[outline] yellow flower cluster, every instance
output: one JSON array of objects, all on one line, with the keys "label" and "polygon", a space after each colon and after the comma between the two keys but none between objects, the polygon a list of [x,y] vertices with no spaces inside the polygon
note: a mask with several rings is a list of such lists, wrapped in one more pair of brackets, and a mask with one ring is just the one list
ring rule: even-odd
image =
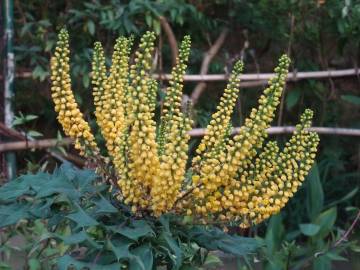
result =
[{"label": "yellow flower cluster", "polygon": [[[240,79],[239,75],[240,75],[243,69],[243,63],[239,61],[236,62],[227,86],[217,108],[217,111],[212,115],[212,119],[206,129],[206,133],[196,151],[198,155],[193,160],[193,167],[195,171],[199,171],[200,166],[204,168],[210,166],[214,159],[219,158],[219,153],[225,151],[225,142],[228,138],[232,129],[231,122],[231,118],[238,95],[239,91]],[[197,180],[193,183],[196,184]]]},{"label": "yellow flower cluster", "polygon": [[96,109],[95,113],[98,124],[105,139],[107,149],[109,154],[113,159],[114,165],[119,175],[128,177],[128,169],[125,160],[125,154],[126,142],[125,138],[127,129],[126,114],[124,106],[127,88],[129,83],[128,79],[129,57],[132,40],[121,37],[116,40],[112,60],[112,64],[109,76],[107,76],[107,71],[104,53],[102,46],[100,42],[96,42],[95,45],[92,66],[92,78],[94,102]]},{"label": "yellow flower cluster", "polygon": [[[226,200],[226,196],[220,190],[226,191],[228,186],[234,181],[239,185],[238,177],[239,177],[252,159],[257,153],[256,148],[261,148],[263,142],[266,136],[265,130],[269,127],[270,123],[273,119],[275,110],[280,101],[281,93],[285,83],[289,61],[288,56],[282,56],[279,61],[279,65],[275,70],[277,76],[270,80],[268,88],[264,90],[264,94],[260,97],[258,109],[252,109],[250,117],[245,120],[245,125],[241,128],[239,133],[227,142],[226,145],[215,154],[207,158],[198,171],[194,171],[193,180],[194,195],[196,199],[195,208],[197,214],[204,215],[211,213],[216,213],[231,205],[230,201]],[[219,115],[215,113],[211,121],[214,123],[221,123],[224,113]],[[198,151],[200,154],[204,148],[205,151],[207,147],[203,143],[199,145]],[[213,139],[215,135],[211,134],[209,141]],[[227,130],[224,126],[222,130]]]},{"label": "yellow flower cluster", "polygon": [[55,110],[58,114],[58,119],[64,130],[65,134],[69,136],[75,140],[75,148],[79,150],[81,154],[87,156],[96,155],[99,151],[94,137],[91,132],[89,124],[84,120],[83,115],[80,111],[71,88],[71,80],[69,72],[70,71],[69,60],[69,37],[67,31],[63,29],[59,34],[59,38],[54,56],[51,59],[51,78],[52,84],[51,88],[53,100],[55,104]]},{"label": "yellow flower cluster", "polygon": [[191,128],[191,120],[183,114],[181,110],[183,79],[186,69],[186,63],[188,59],[190,51],[190,37],[186,36],[181,44],[179,54],[176,65],[172,71],[172,78],[166,91],[166,95],[163,106],[163,112],[161,120],[159,139],[159,148],[160,168],[158,177],[155,179],[153,188],[151,194],[153,201],[153,212],[158,215],[172,208],[180,192],[186,171],[186,165],[188,158],[188,142],[190,138],[188,132]]},{"label": "yellow flower cluster", "polygon": [[159,169],[159,158],[157,153],[156,132],[156,123],[154,119],[154,112],[153,99],[150,100],[151,93],[154,91],[154,85],[149,73],[151,68],[152,60],[152,54],[154,46],[155,35],[149,31],[143,37],[140,44],[139,49],[136,53],[135,63],[130,68],[129,104],[131,111],[128,116],[130,123],[131,130],[129,132],[129,157],[130,161],[129,166],[130,170],[128,179],[122,179],[119,183],[124,196],[126,203],[132,203],[134,207],[138,205],[142,208],[149,206],[151,202],[148,196],[155,177],[157,177]]},{"label": "yellow flower cluster", "polygon": [[[232,137],[231,118],[239,91],[240,77],[243,65],[240,61],[235,64],[227,86],[218,106],[196,151],[196,155],[190,163],[188,157],[189,132],[192,125],[190,117],[182,111],[182,98],[183,80],[190,52],[190,39],[187,35],[181,44],[177,62],[171,73],[172,77],[166,90],[160,117],[160,125],[156,125],[157,100],[158,84],[151,76],[152,56],[154,48],[155,35],[148,31],[142,38],[133,62],[129,62],[132,40],[121,37],[117,39],[112,58],[111,69],[107,70],[103,48],[99,42],[95,43],[92,71],[92,80],[96,119],[106,143],[107,150],[116,170],[118,187],[121,195],[119,197],[137,213],[151,212],[156,216],[172,211],[193,216],[203,222],[214,221],[235,221],[243,228],[262,221],[280,210],[294,194],[304,180],[314,161],[319,138],[317,134],[308,131],[313,114],[309,109],[305,111],[295,132],[281,152],[275,141],[270,141],[263,147],[266,136],[266,130],[272,121],[284,87],[290,61],[287,56],[282,56],[276,69],[276,76],[269,81],[269,86],[260,97],[258,108],[253,110],[238,134]],[[67,134],[76,140],[76,146],[82,153],[100,155],[89,126],[84,120],[72,93],[69,69],[68,33],[63,29],[59,35],[56,51],[52,61],[52,89],[55,108],[59,115],[58,119]]]},{"label": "yellow flower cluster", "polygon": [[312,166],[319,141],[318,134],[306,130],[311,126],[312,111],[306,110],[302,116],[300,123],[290,140],[286,144],[282,152],[279,153],[279,149],[275,141],[268,142],[263,151],[249,166],[240,173],[238,181],[233,181],[225,188],[221,213],[219,211],[219,218],[229,220],[238,220],[243,228],[260,222],[278,212],[294,194],[299,187]]}]

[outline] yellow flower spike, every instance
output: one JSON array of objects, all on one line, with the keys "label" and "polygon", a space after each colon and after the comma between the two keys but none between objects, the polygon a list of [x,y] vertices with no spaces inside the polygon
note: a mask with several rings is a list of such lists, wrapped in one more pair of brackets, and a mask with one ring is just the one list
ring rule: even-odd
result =
[{"label": "yellow flower spike", "polygon": [[[256,151],[252,151],[255,146],[257,147],[261,146],[263,141],[267,135],[265,130],[270,126],[270,124],[274,117],[276,108],[280,102],[280,97],[285,84],[290,60],[285,54],[280,58],[278,67],[275,68],[276,76],[270,80],[268,88],[264,90],[264,95],[261,96],[259,100],[259,105],[258,109],[253,109],[250,115],[250,117],[245,120],[245,125],[240,130],[238,135],[234,136],[233,140],[234,148],[227,152],[227,158],[230,162],[229,167],[233,167],[232,171],[225,172],[231,180],[236,175],[236,171],[244,165],[246,164],[246,160],[251,160],[256,155]],[[237,158],[236,152],[240,153]]]},{"label": "yellow flower spike", "polygon": [[101,43],[97,42],[95,44],[93,60],[93,77],[92,77],[94,101],[96,108],[95,114],[100,128],[106,142],[106,146],[109,153],[113,160],[116,169],[119,176],[123,178],[126,173],[124,154],[126,125],[124,107],[125,91],[128,85],[128,66],[131,41],[123,37],[117,39],[112,58],[112,64],[109,77],[107,77],[106,72],[105,58]]},{"label": "yellow flower spike", "polygon": [[176,60],[176,64],[172,70],[171,74],[172,78],[169,82],[169,86],[166,90],[166,95],[164,101],[160,123],[159,134],[158,143],[159,141],[159,153],[162,154],[164,150],[164,146],[171,140],[168,136],[170,131],[173,119],[177,117],[181,117],[182,114],[176,113],[181,111],[181,103],[183,87],[183,77],[186,72],[187,64],[190,52],[191,41],[189,36],[185,36],[181,44],[179,51],[179,56]]},{"label": "yellow flower spike", "polygon": [[304,179],[301,176],[307,175],[313,164],[318,143],[319,143],[319,138],[317,134],[307,130],[311,125],[311,120],[313,115],[312,111],[307,109],[301,117],[300,124],[296,126],[296,130],[291,138],[286,144],[282,152],[273,158],[274,166],[272,166],[276,169],[269,173],[268,178],[268,182],[272,183],[273,187],[276,187],[275,191],[269,187],[265,189],[265,194],[261,194],[262,199],[266,198],[268,203],[261,208],[257,212],[254,218],[254,223],[258,223],[269,217],[271,215],[280,211],[301,185]]},{"label": "yellow flower spike", "polygon": [[[229,140],[224,150],[219,151],[216,155],[207,158],[205,164],[200,167],[200,172],[201,182],[205,182],[201,187],[206,193],[210,195],[222,186],[226,187],[234,180],[237,174],[246,169],[249,163],[256,154],[255,148],[261,146],[263,141],[266,137],[266,133],[265,129],[269,127],[271,120],[273,119],[275,110],[280,101],[279,99],[285,84],[290,59],[285,55],[280,58],[278,67],[275,68],[276,76],[270,80],[268,88],[264,90],[264,94],[259,98],[259,107],[251,111],[250,117],[245,120],[245,124],[240,130],[239,134],[234,136],[234,138]],[[213,172],[221,181],[213,181],[207,176],[206,167],[213,168]],[[205,200],[198,200],[200,205],[206,204],[207,199],[205,196]],[[221,166],[219,166],[219,160],[225,160],[225,162],[221,162]]]},{"label": "yellow flower spike", "polygon": [[93,94],[95,109],[95,114],[99,127],[104,131],[105,127],[103,112],[103,109],[105,97],[105,88],[107,81],[105,58],[103,48],[100,42],[95,42],[94,47],[94,51],[92,65],[92,76]]},{"label": "yellow flower spike", "polygon": [[55,109],[58,114],[58,120],[62,126],[65,134],[69,136],[75,140],[75,148],[80,150],[80,154],[90,157],[90,156],[97,155],[99,151],[94,137],[91,132],[89,124],[84,120],[83,116],[78,107],[71,86],[69,59],[70,50],[69,49],[69,37],[68,32],[64,29],[62,29],[59,34],[55,53],[51,60],[51,74],[52,88],[51,86],[52,95],[55,105]]},{"label": "yellow flower spike", "polygon": [[108,128],[106,137],[105,137],[109,153],[113,158],[113,162],[120,178],[126,178],[126,168],[124,156],[125,146],[125,141],[127,130],[127,126],[125,108],[125,103],[126,89],[128,88],[129,66],[129,56],[132,40],[120,36],[116,41],[112,58],[112,63],[107,83],[105,98],[105,102],[108,106],[103,112],[106,116],[106,125]]},{"label": "yellow flower spike", "polygon": [[[232,200],[231,196],[233,193],[233,200],[234,202],[238,201],[238,204],[234,203],[234,211],[238,214],[242,212],[241,205],[245,205],[247,209],[252,209],[250,217],[252,221],[258,216],[259,212],[263,211],[268,203],[272,191],[269,182],[271,174],[278,169],[277,159],[279,151],[277,143],[273,141],[269,141],[264,148],[263,152],[255,160],[252,167],[250,165],[249,171],[243,173],[246,174],[245,185],[248,192],[248,196],[240,196],[243,195],[236,185],[237,181],[233,180],[231,184],[225,188],[225,193],[231,194],[227,197]],[[223,205],[223,212],[229,211],[229,208],[225,205]],[[250,226],[249,219],[246,223]],[[241,216],[238,218],[241,219],[245,217]],[[244,227],[245,223],[240,226]]]},{"label": "yellow flower spike", "polygon": [[[135,63],[130,68],[130,82],[128,90],[131,97],[126,106],[129,106],[128,124],[131,128],[128,139],[129,159],[129,169],[130,171],[129,178],[119,182],[121,188],[124,195],[130,203],[138,204],[142,208],[147,207],[150,202],[148,198],[153,182],[158,177],[160,165],[158,154],[156,139],[156,124],[153,117],[155,107],[149,97],[153,96],[154,88],[149,74],[150,70],[155,37],[154,33],[148,32],[142,37],[138,51],[136,54]],[[136,190],[142,191],[137,193]]]},{"label": "yellow flower spike", "polygon": [[211,179],[207,176],[209,170],[214,170],[218,172],[222,169],[218,164],[224,164],[226,157],[224,153],[230,135],[232,130],[231,120],[231,116],[238,96],[240,80],[239,76],[243,69],[243,63],[239,60],[235,65],[226,88],[215,113],[213,114],[210,122],[206,129],[206,133],[196,150],[197,156],[193,159],[192,166],[194,173],[199,175],[200,180],[191,187],[189,188],[194,188],[198,185],[205,183],[201,188],[207,190],[206,193],[211,193],[212,191],[216,191],[217,186],[221,185],[221,179],[225,176],[221,174],[217,175]]},{"label": "yellow flower spike", "polygon": [[179,56],[176,64],[172,71],[172,78],[167,89],[163,107],[163,114],[161,120],[160,132],[158,140],[159,144],[160,167],[159,176],[153,184],[153,189],[151,190],[152,202],[152,208],[155,214],[159,215],[172,208],[180,193],[185,176],[186,170],[186,165],[188,157],[188,142],[191,137],[187,134],[191,127],[191,119],[181,112],[181,103],[183,83],[183,77],[186,71],[187,63],[190,51],[190,36],[185,36],[181,44],[179,52]]},{"label": "yellow flower spike", "polygon": [[227,86],[222,97],[215,113],[213,114],[210,122],[206,129],[206,133],[201,141],[197,150],[196,151],[200,158],[195,158],[193,163],[193,167],[195,168],[202,165],[204,162],[204,160],[209,158],[214,157],[223,149],[225,139],[228,138],[232,129],[231,120],[231,116],[238,96],[239,90],[240,80],[239,76],[243,69],[243,62],[238,60],[235,64]]}]

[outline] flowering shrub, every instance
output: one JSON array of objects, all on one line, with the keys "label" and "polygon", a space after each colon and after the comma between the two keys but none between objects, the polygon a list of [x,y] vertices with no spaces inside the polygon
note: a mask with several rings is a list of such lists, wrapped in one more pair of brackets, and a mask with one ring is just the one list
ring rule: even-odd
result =
[{"label": "flowering shrub", "polygon": [[25,175],[0,187],[0,226],[8,236],[6,243],[16,230],[28,239],[30,248],[27,252],[28,265],[37,265],[38,269],[52,269],[56,264],[59,269],[159,269],[202,269],[220,261],[209,251],[218,250],[237,256],[249,256],[265,244],[263,240],[229,234],[215,225],[230,225],[245,228],[261,222],[279,211],[295,193],[312,167],[319,139],[317,134],[309,131],[313,114],[310,110],[305,110],[295,132],[281,151],[275,141],[265,142],[267,129],[272,121],[284,87],[290,61],[285,55],[280,58],[275,77],[269,81],[269,86],[260,97],[258,108],[253,110],[238,134],[232,136],[231,118],[239,90],[239,76],[243,68],[242,62],[236,62],[224,93],[192,160],[189,161],[188,146],[192,124],[189,112],[181,110],[183,79],[190,50],[190,37],[185,37],[181,44],[178,60],[161,106],[160,123],[156,124],[157,83],[151,75],[151,65],[155,36],[151,31],[143,36],[133,62],[129,59],[133,40],[122,37],[117,39],[113,55],[111,69],[107,71],[104,52],[100,43],[95,43],[92,78],[96,120],[101,130],[109,157],[104,156],[78,106],[71,87],[68,32],[63,29],[60,33],[55,53],[51,60],[52,95],[59,120],[66,134],[74,139],[75,146],[88,161],[90,168],[96,167],[96,173],[90,169],[78,170],[65,163],[51,174],[41,172],[35,175]]},{"label": "flowering shrub", "polygon": [[63,29],[60,33],[55,53],[51,61],[52,95],[59,120],[66,134],[75,140],[75,146],[81,154],[93,161],[98,167],[98,172],[112,181],[118,188],[117,199],[130,206],[134,215],[143,216],[149,213],[156,217],[169,212],[190,216],[195,220],[205,224],[211,222],[231,222],[244,228],[260,222],[280,211],[294,194],[304,180],[314,161],[319,139],[316,133],[308,131],[313,114],[311,110],[305,110],[295,132],[281,151],[275,141],[264,142],[267,136],[266,131],[274,117],[286,79],[290,60],[286,55],[282,56],[275,70],[276,76],[269,81],[269,86],[260,97],[258,109],[253,109],[238,134],[232,137],[231,117],[238,94],[240,81],[239,77],[244,65],[239,61],[235,65],[224,93],[193,159],[188,167],[188,150],[189,134],[192,124],[189,113],[182,111],[181,104],[183,81],[190,49],[190,37],[185,37],[181,44],[179,56],[166,92],[159,125],[154,121],[157,96],[157,82],[151,76],[152,55],[155,37],[154,33],[147,32],[142,38],[133,63],[129,62],[132,39],[121,37],[117,39],[112,58],[112,63],[109,73],[106,67],[103,48],[99,42],[95,43],[92,78],[96,119],[106,143],[106,147],[113,165],[111,166],[108,158],[101,156],[93,134],[78,107],[71,88],[68,32]]}]

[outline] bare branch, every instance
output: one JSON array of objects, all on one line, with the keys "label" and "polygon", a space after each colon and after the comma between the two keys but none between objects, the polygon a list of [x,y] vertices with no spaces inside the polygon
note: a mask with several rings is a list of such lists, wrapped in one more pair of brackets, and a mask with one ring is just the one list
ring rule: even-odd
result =
[{"label": "bare branch", "polygon": [[[211,47],[205,54],[201,67],[200,71],[200,75],[204,75],[207,74],[209,66],[211,62],[214,57],[218,52],[223,44],[229,31],[227,28],[224,28],[215,42]],[[191,95],[192,104],[196,104],[203,91],[204,91],[206,87],[206,83],[205,82],[201,82],[196,85]]]},{"label": "bare branch", "polygon": [[168,39],[169,44],[171,49],[172,55],[172,62],[173,66],[175,66],[177,57],[178,57],[178,47],[176,38],[174,34],[170,25],[165,17],[161,16],[159,17],[160,23]]}]

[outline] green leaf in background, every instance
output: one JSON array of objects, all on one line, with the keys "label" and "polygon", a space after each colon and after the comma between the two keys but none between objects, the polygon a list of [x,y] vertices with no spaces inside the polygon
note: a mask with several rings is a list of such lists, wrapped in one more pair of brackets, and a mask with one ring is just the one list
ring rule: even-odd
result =
[{"label": "green leaf in background", "polygon": [[97,214],[102,214],[117,213],[118,211],[118,209],[114,207],[111,203],[102,196],[100,195],[98,200],[95,200],[95,206],[94,213]]},{"label": "green leaf in background", "polygon": [[341,198],[337,200],[331,202],[328,206],[329,207],[331,207],[343,202],[347,201],[354,197],[358,192],[359,191],[359,187],[356,187],[347,194]]},{"label": "green leaf in background", "polygon": [[333,207],[323,212],[315,219],[314,223],[320,226],[320,229],[318,233],[319,235],[319,237],[323,237],[329,234],[331,231],[335,223],[337,215],[337,208],[335,207]]},{"label": "green leaf in background", "polygon": [[269,257],[273,255],[279,248],[284,236],[284,230],[285,232],[284,226],[282,222],[282,218],[281,214],[277,214],[277,215],[272,216],[268,225],[265,238],[265,249],[267,250],[267,254]]},{"label": "green leaf in background", "polygon": [[70,192],[67,196],[78,194],[91,193],[98,192],[104,189],[104,186],[98,185],[94,185],[95,181],[98,177],[93,170],[78,170],[73,167],[68,163],[64,163],[58,170],[54,172],[54,175],[67,179],[73,185],[73,190],[78,192]]},{"label": "green leaf in background", "polygon": [[83,74],[82,78],[83,86],[86,88],[88,88],[90,84],[90,80],[89,76]]},{"label": "green leaf in background", "polygon": [[312,236],[316,235],[319,231],[320,230],[320,226],[319,225],[308,223],[310,224],[300,224],[299,226],[300,230],[304,235],[308,236]]},{"label": "green leaf in background", "polygon": [[315,259],[315,261],[314,259],[313,270],[330,270],[331,268],[331,260],[328,258],[324,256],[320,256]]},{"label": "green leaf in background", "polygon": [[0,262],[0,270],[12,270],[12,267],[8,264],[4,262]]},{"label": "green leaf in background", "polygon": [[39,65],[38,65],[33,69],[32,74],[32,75],[34,79],[38,79],[42,82],[43,81],[49,76],[49,72],[43,67]]},{"label": "green leaf in background", "polygon": [[152,269],[153,267],[153,262],[154,260],[152,251],[151,247],[149,243],[147,243],[143,245],[132,250],[131,251],[132,254],[134,254],[136,259],[131,259],[130,262],[129,269],[134,270],[143,270]]},{"label": "green leaf in background", "polygon": [[25,175],[11,181],[0,187],[0,202],[4,203],[5,202],[10,202],[15,200],[19,197],[30,192],[30,187],[28,181],[26,181],[30,176],[30,178],[33,176]]},{"label": "green leaf in background", "polygon": [[108,241],[108,245],[111,251],[113,252],[119,262],[119,260],[129,259],[133,256],[130,252],[129,249],[132,244],[134,244],[133,242],[125,238],[118,238],[118,239],[110,241]]},{"label": "green leaf in background", "polygon": [[36,115],[31,114],[25,115],[24,114],[20,112],[19,115],[20,116],[15,116],[15,118],[12,123],[13,126],[22,125],[23,125],[34,120],[38,118],[38,116]]},{"label": "green leaf in background", "polygon": [[165,246],[169,249],[168,250],[172,252],[173,253],[169,254],[170,259],[173,261],[173,269],[175,270],[180,269],[181,266],[183,261],[183,252],[180,247],[177,241],[173,238],[171,234],[167,232],[163,232],[160,236],[160,240],[164,241]]},{"label": "green leaf in background", "polygon": [[37,199],[48,197],[57,194],[64,194],[70,198],[76,200],[81,196],[81,193],[76,190],[72,182],[62,176],[55,176],[51,179],[49,179],[48,183],[47,183],[41,187],[41,186],[34,187],[37,192],[36,197]]},{"label": "green leaf in background", "polygon": [[127,226],[122,225],[112,226],[107,226],[107,228],[132,240],[136,241],[141,237],[149,236],[153,236],[154,232],[150,226],[143,220],[136,220],[132,222]]},{"label": "green leaf in background", "polygon": [[120,263],[114,263],[106,265],[102,265],[94,263],[90,263],[84,262],[77,260],[69,255],[64,255],[57,261],[57,265],[59,270],[64,270],[73,269],[80,270],[84,269],[99,270],[117,270],[122,269],[122,264]]},{"label": "green leaf in background", "polygon": [[216,256],[213,254],[209,254],[206,258],[204,263],[204,267],[210,267],[208,268],[213,267],[211,268],[215,267],[219,267],[223,265],[223,263],[218,256]]},{"label": "green leaf in background", "polygon": [[87,23],[87,28],[89,32],[92,36],[95,34],[95,25],[93,21],[92,20],[88,20]]},{"label": "green leaf in background", "polygon": [[154,32],[158,35],[159,35],[161,30],[161,26],[159,20],[154,20],[152,21],[153,25]]},{"label": "green leaf in background", "polygon": [[24,118],[26,122],[28,122],[36,119],[39,117],[37,115],[27,114]]},{"label": "green leaf in background", "polygon": [[62,257],[58,260],[57,266],[59,270],[68,270],[68,268],[72,266],[73,267],[76,269],[81,269],[84,267],[86,267],[86,264],[82,262],[80,262],[73,258],[69,255],[66,255]]},{"label": "green leaf in background", "polygon": [[28,263],[29,267],[29,270],[41,270],[41,264],[39,260],[35,258],[31,258]]},{"label": "green leaf in background", "polygon": [[320,178],[318,167],[316,163],[315,163],[309,173],[307,177],[307,192],[306,207],[308,215],[310,221],[314,221],[315,219],[323,209],[324,201],[324,194]]},{"label": "green leaf in background", "polygon": [[0,228],[8,226],[16,223],[20,220],[29,218],[30,216],[29,212],[30,206],[29,204],[13,203],[15,204],[5,205],[0,205]]},{"label": "green leaf in background", "polygon": [[62,238],[62,239],[66,245],[78,244],[87,240],[88,238],[88,237],[87,233],[83,230],[79,232],[74,234],[63,237]]},{"label": "green leaf in background", "polygon": [[38,137],[42,137],[43,135],[43,134],[39,132],[34,130],[31,130],[27,132],[27,135],[31,137],[35,137],[33,138]]},{"label": "green leaf in background", "polygon": [[31,208],[29,209],[29,213],[35,217],[33,218],[49,218],[47,217],[51,216],[51,208],[54,203],[55,203],[55,198],[53,197],[49,197],[51,198],[45,198],[45,199],[33,204]]},{"label": "green leaf in background", "polygon": [[254,252],[264,244],[260,240],[252,238],[243,237],[236,235],[230,235],[226,233],[218,228],[214,228],[208,229],[200,226],[196,226],[189,231],[189,236],[196,242],[201,246],[203,246],[210,250],[218,250],[238,256],[244,256]]},{"label": "green leaf in background", "polygon": [[76,223],[78,228],[83,228],[87,227],[94,226],[98,225],[98,222],[95,220],[88,214],[79,206],[77,206],[77,211],[78,212],[72,213],[66,216],[69,220],[70,219]]},{"label": "green leaf in background", "polygon": [[351,95],[341,95],[341,99],[347,102],[351,103],[355,105],[360,105],[360,98],[359,96]]},{"label": "green leaf in background", "polygon": [[298,102],[301,96],[301,90],[299,88],[295,88],[288,92],[287,97],[286,95],[286,100],[285,102],[287,110],[291,110]]},{"label": "green leaf in background", "polygon": [[151,28],[152,24],[152,17],[150,13],[146,13],[145,16],[145,21],[148,27]]},{"label": "green leaf in background", "polygon": [[334,261],[348,261],[348,259],[334,252],[328,252],[323,256],[325,256],[331,260]]}]

